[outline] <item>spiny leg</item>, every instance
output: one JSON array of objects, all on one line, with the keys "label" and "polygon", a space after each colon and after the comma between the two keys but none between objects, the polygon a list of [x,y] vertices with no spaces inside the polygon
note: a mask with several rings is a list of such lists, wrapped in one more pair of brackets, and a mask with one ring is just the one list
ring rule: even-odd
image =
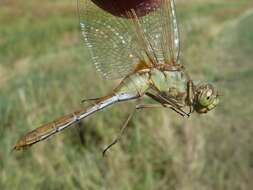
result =
[{"label": "spiny leg", "polygon": [[121,129],[119,136],[110,144],[103,150],[103,156],[105,156],[106,152],[114,145],[119,141],[122,136],[124,132],[124,131],[128,125],[129,122],[133,116],[136,110],[148,108],[158,108],[163,107],[172,109],[174,111],[179,114],[183,117],[188,117],[191,115],[187,113],[172,102],[167,99],[161,95],[159,94],[157,94],[157,96],[150,93],[148,93],[146,94],[155,100],[161,103],[159,104],[140,104],[136,105],[134,110],[128,117],[126,121]]},{"label": "spiny leg", "polygon": [[174,107],[171,105],[165,104],[165,108],[166,107],[171,109],[183,117],[189,117],[190,116],[189,113],[184,112],[182,109],[177,109],[179,108]]},{"label": "spiny leg", "polygon": [[164,107],[162,108],[167,107],[165,105],[161,104],[138,104],[140,105],[136,105],[136,109],[139,110],[139,109],[152,108],[159,108]]},{"label": "spiny leg", "polygon": [[164,106],[171,109],[183,117],[189,117],[190,115],[190,114],[185,112],[185,111],[180,108],[179,108],[172,103],[173,102],[167,101],[167,104],[163,104],[166,105]]},{"label": "spiny leg", "polygon": [[159,97],[165,101],[166,101],[166,102],[165,106],[166,105],[174,111],[178,113],[179,114],[184,117],[188,117],[190,116],[189,113],[187,113],[179,107],[173,102],[165,98],[159,94],[158,95]]},{"label": "spiny leg", "polygon": [[115,95],[114,93],[112,94],[110,94],[105,96],[93,98],[86,98],[82,100],[81,99],[81,103],[88,102],[92,102],[92,104],[94,104],[99,103],[99,102],[111,97]]},{"label": "spiny leg", "polygon": [[154,94],[147,92],[146,95],[157,101],[162,104],[166,105],[170,105],[172,110],[173,110],[178,113],[182,116],[185,117],[189,117],[190,115],[191,114],[187,113],[182,109],[178,106],[177,102],[172,99],[164,97],[162,94],[164,94],[154,85],[152,85],[151,88],[153,89],[155,94]]},{"label": "spiny leg", "polygon": [[81,103],[93,101],[96,101],[100,99],[101,98],[89,98],[81,100]]},{"label": "spiny leg", "polygon": [[146,95],[150,97],[156,101],[162,104],[163,106],[171,109],[182,116],[183,117],[189,117],[190,115],[191,114],[187,113],[179,107],[176,105],[177,104],[164,97],[158,93],[156,93],[156,95],[150,93],[146,93]]},{"label": "spiny leg", "polygon": [[136,109],[140,109],[153,108],[161,108],[161,107],[165,108],[169,108],[171,109],[182,116],[182,117],[189,116],[184,114],[185,113],[182,113],[178,110],[172,106],[167,104],[139,104],[141,105],[137,105],[136,108]]},{"label": "spiny leg", "polygon": [[103,156],[105,156],[106,152],[114,145],[119,141],[124,133],[124,132],[127,127],[129,122],[132,118],[136,110],[135,108],[132,113],[129,115],[127,119],[124,123],[121,129],[119,134],[116,139],[103,150]]},{"label": "spiny leg", "polygon": [[188,92],[187,96],[189,107],[189,114],[193,112],[194,110],[194,104],[193,106],[194,102],[195,88],[193,83],[192,80],[189,80],[187,83],[187,92]]},{"label": "spiny leg", "polygon": [[179,114],[184,117],[187,116],[183,113],[182,113],[172,106],[167,104],[140,104],[136,105],[134,110],[133,111],[128,117],[123,126],[121,129],[120,133],[116,139],[103,150],[103,156],[105,156],[106,152],[114,145],[119,141],[124,133],[125,130],[128,125],[129,121],[131,120],[133,116],[136,111],[137,110],[149,108],[161,108],[161,107],[165,108],[169,108],[173,110]]},{"label": "spiny leg", "polygon": [[124,133],[125,130],[128,125],[129,122],[133,116],[135,114],[136,110],[147,108],[158,108],[165,107],[161,104],[140,104],[136,105],[134,110],[133,111],[128,117],[123,126],[121,129],[120,133],[116,139],[103,150],[103,156],[105,156],[106,152],[114,145],[119,141]]}]

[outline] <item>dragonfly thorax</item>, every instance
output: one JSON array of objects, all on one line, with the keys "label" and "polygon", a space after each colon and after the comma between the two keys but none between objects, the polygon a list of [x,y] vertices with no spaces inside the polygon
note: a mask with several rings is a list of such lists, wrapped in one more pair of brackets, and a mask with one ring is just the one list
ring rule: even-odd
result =
[{"label": "dragonfly thorax", "polygon": [[187,89],[187,83],[188,81],[186,76],[183,70],[177,71],[162,71],[155,69],[151,71],[151,78],[153,82],[155,87],[166,96],[175,100],[178,101],[179,104],[183,106],[186,105]]}]

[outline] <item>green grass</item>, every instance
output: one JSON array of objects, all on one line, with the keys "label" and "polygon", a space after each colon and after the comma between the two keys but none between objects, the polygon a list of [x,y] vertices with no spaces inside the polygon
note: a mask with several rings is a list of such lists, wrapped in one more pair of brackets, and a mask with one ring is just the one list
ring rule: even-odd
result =
[{"label": "green grass", "polygon": [[[86,97],[97,97],[107,94],[117,82],[103,80],[89,62],[87,50],[81,43],[75,1],[12,1],[1,3],[0,12],[0,166],[0,189],[87,189],[140,190],[145,189],[176,190],[247,190],[253,188],[253,137],[252,116],[253,112],[252,95],[253,70],[252,66],[253,50],[253,7],[251,0],[235,1],[224,0],[211,2],[194,0],[177,2],[182,32],[183,46],[183,56],[185,64],[194,80],[212,80],[219,88],[222,94],[221,102],[217,109],[206,115],[193,114],[190,119],[183,119],[174,113],[158,109],[144,111],[137,114],[130,124],[127,132],[119,143],[110,150],[105,158],[101,157],[103,148],[113,140],[119,132],[119,128],[127,117],[128,113],[121,110],[131,109],[134,104],[126,103],[115,106],[86,119],[79,125],[65,131],[44,142],[38,144],[27,151],[11,153],[11,148],[19,137],[24,133],[63,114],[82,106],[79,102]],[[83,134],[84,142],[80,141],[79,134]]]}]

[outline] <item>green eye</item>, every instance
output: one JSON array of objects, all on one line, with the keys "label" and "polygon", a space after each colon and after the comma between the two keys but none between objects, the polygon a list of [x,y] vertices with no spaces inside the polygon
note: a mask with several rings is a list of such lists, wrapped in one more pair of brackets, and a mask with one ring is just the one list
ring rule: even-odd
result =
[{"label": "green eye", "polygon": [[218,105],[219,101],[218,95],[216,90],[214,89],[212,85],[208,84],[204,85],[202,85],[198,87],[197,92],[197,96],[196,100],[195,109],[198,113],[206,113],[214,108]]},{"label": "green eye", "polygon": [[199,101],[200,104],[205,107],[211,104],[213,100],[212,96],[211,95],[207,96],[204,94],[202,95],[204,96],[200,96]]},{"label": "green eye", "polygon": [[198,100],[200,104],[201,105],[205,107],[211,104],[213,100],[213,93],[212,89],[206,89],[202,91],[199,95]]}]

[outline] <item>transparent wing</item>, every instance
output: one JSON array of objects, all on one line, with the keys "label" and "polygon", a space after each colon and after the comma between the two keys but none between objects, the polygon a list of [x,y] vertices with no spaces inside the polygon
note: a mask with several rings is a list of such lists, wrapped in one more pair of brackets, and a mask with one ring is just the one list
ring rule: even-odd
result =
[{"label": "transparent wing", "polygon": [[[140,16],[139,20],[141,27],[145,32],[145,37],[147,38],[150,45],[155,55],[157,63],[162,64],[173,64],[178,63],[180,55],[180,41],[179,30],[176,15],[175,4],[174,0],[157,0],[159,3],[159,7],[154,11],[150,12],[147,16],[141,17]],[[149,3],[146,3],[146,7],[150,7]],[[142,1],[145,2],[145,0]]]},{"label": "transparent wing", "polygon": [[142,52],[142,48],[136,44],[136,37],[133,33],[130,20],[114,16],[104,11],[88,0],[80,0],[79,5],[80,23],[84,40],[87,46],[90,50],[91,56],[96,68],[105,78],[114,79],[123,77],[127,74],[133,70],[135,64],[139,63]]},{"label": "transparent wing", "polygon": [[[105,11],[97,6],[90,0],[78,0],[78,6],[80,18],[80,24],[85,43],[90,50],[92,59],[98,71],[101,72],[104,77],[111,79],[121,78],[125,76],[135,69],[135,66],[141,62],[144,62],[150,66],[157,64],[171,64],[177,62],[179,57],[179,33],[176,18],[174,1],[170,0],[161,0],[151,1],[141,0],[137,9],[126,10],[125,14],[120,16],[115,16]],[[140,16],[139,15],[138,11],[148,10],[148,14]],[[115,0],[112,6],[117,10],[117,0]]]}]

